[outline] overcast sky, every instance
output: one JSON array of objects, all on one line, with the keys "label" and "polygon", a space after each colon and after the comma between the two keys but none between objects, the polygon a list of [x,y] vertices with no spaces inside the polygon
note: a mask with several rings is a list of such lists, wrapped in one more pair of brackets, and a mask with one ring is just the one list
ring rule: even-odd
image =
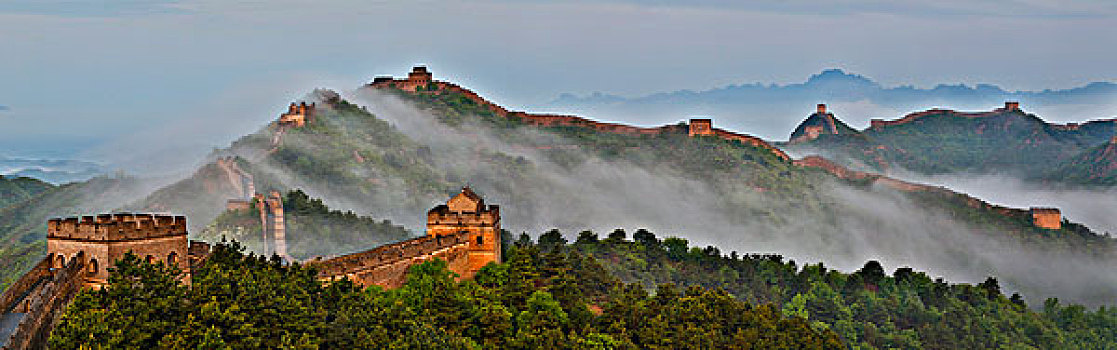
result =
[{"label": "overcast sky", "polygon": [[539,105],[566,91],[581,94],[597,91],[627,95],[684,89],[706,89],[734,83],[797,83],[825,68],[841,68],[888,85],[932,86],[941,83],[990,83],[1014,90],[1064,88],[1117,79],[1117,21],[1117,2],[1109,1],[874,1],[759,1],[689,1],[684,5],[666,1],[379,1],[113,1],[109,4],[71,0],[4,0],[0,8],[0,107],[0,155],[77,156],[123,162],[122,155],[178,150],[179,154],[198,154],[252,131],[278,114],[288,102],[316,87],[349,89],[383,74],[403,75],[412,64],[427,64],[438,78],[457,82],[514,109]]}]

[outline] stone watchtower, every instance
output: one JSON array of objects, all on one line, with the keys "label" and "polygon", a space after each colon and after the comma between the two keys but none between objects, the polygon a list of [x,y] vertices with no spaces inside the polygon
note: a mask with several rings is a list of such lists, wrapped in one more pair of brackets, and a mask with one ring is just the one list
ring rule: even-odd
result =
[{"label": "stone watchtower", "polygon": [[298,104],[292,102],[289,106],[288,111],[280,116],[278,123],[283,126],[303,127],[307,123],[312,121],[316,103],[312,103],[308,106],[305,101]]},{"label": "stone watchtower", "polygon": [[704,136],[713,135],[714,133],[712,126],[712,119],[690,119],[688,131],[689,136],[703,135]]},{"label": "stone watchtower", "polygon": [[1061,228],[1062,219],[1060,210],[1056,208],[1046,208],[1034,207],[1029,210],[1033,220],[1033,224],[1037,227],[1056,230]]},{"label": "stone watchtower", "polygon": [[122,213],[51,219],[48,222],[48,252],[56,259],[50,264],[55,268],[65,267],[72,259],[81,258],[86,266],[85,284],[91,287],[101,287],[107,282],[109,268],[127,253],[132,252],[141,258],[153,263],[161,262],[168,265],[176,266],[189,276],[190,260],[186,221],[184,216]]},{"label": "stone watchtower", "polygon": [[415,66],[412,70],[408,75],[408,81],[415,86],[424,86],[428,84],[433,81],[433,76],[431,72],[424,66]]},{"label": "stone watchtower", "polygon": [[484,200],[469,188],[465,186],[460,193],[454,196],[444,205],[439,205],[428,211],[427,235],[438,237],[460,234],[467,235],[469,243],[468,249],[468,271],[461,277],[470,279],[482,267],[490,262],[501,262],[501,233],[499,207],[495,205],[485,205]]}]

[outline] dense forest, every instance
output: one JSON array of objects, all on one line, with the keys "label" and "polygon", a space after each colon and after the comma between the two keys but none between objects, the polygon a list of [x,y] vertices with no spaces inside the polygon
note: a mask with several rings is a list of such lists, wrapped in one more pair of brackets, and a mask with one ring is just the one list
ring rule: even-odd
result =
[{"label": "dense forest", "polygon": [[616,230],[603,239],[588,231],[580,233],[576,241],[568,245],[556,230],[541,235],[538,245],[545,251],[561,251],[571,255],[593,256],[613,275],[626,282],[641,284],[647,289],[664,284],[718,288],[750,304],[776,305],[788,316],[795,316],[809,320],[813,328],[833,330],[849,345],[856,348],[936,348],[940,349],[1023,348],[1104,348],[1117,346],[1117,308],[1103,306],[1092,312],[1079,305],[1062,305],[1054,297],[1030,308],[1019,294],[1004,295],[996,278],[990,277],[978,285],[954,284],[905,267],[888,274],[877,261],[870,261],[853,274],[826,268],[822,263],[801,266],[778,255],[741,255],[736,252],[724,254],[716,247],[691,247],[685,239],[674,237],[659,240],[652,232],[637,230],[628,242],[624,230]]},{"label": "dense forest", "polygon": [[51,348],[261,348],[565,348],[592,349],[635,348],[787,348],[791,349],[846,348],[1106,348],[1117,344],[1117,309],[1103,307],[1094,311],[1049,299],[1038,309],[1029,308],[1019,295],[1006,296],[992,277],[977,285],[951,284],[906,267],[888,274],[873,260],[854,273],[835,272],[820,264],[800,266],[779,256],[723,254],[715,247],[691,247],[685,239],[670,237],[661,240],[647,230],[637,230],[629,241],[625,231],[617,229],[604,238],[585,230],[571,244],[555,229],[534,241],[525,234],[506,244],[506,262],[486,266],[473,280],[457,282],[441,260],[413,266],[403,287],[389,291],[376,287],[361,289],[347,281],[324,284],[316,280],[313,269],[245,253],[238,242],[218,244],[204,266],[194,271],[190,288],[177,283],[174,270],[130,256],[117,263],[106,289],[81,292],[49,339]]},{"label": "dense forest", "polygon": [[117,263],[106,289],[83,291],[67,310],[63,319],[50,336],[51,349],[94,348],[422,348],[455,349],[478,348],[565,348],[588,349],[636,348],[753,348],[836,349],[844,347],[833,331],[814,328],[801,318],[786,317],[773,305],[754,306],[717,289],[662,286],[652,296],[638,284],[621,284],[591,257],[554,251],[544,252],[529,244],[510,249],[507,263],[487,265],[472,281],[457,282],[441,259],[411,267],[406,285],[390,291],[374,287],[362,289],[347,281],[324,284],[315,279],[314,270],[244,254],[238,243],[218,244],[204,266],[193,273],[191,288],[179,284],[175,278],[176,271],[129,256]]}]

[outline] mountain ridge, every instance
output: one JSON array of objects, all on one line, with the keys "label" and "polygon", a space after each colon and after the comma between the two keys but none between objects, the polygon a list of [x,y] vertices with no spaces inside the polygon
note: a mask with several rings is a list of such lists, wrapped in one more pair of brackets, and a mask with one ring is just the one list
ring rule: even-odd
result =
[{"label": "mountain ridge", "polygon": [[[938,98],[942,99],[983,96],[994,99],[1031,98],[1047,99],[1104,94],[1117,94],[1117,83],[1098,81],[1075,87],[1059,89],[1027,90],[1007,90],[997,85],[985,83],[978,83],[970,85],[963,83],[951,84],[941,83],[928,88],[919,88],[912,85],[899,85],[887,87],[863,75],[850,73],[840,68],[828,68],[810,76],[803,83],[774,84],[755,83],[733,84],[696,91],[687,89],[653,93],[631,97],[598,92],[582,96],[572,93],[561,93],[545,105],[555,105],[587,103],[621,103],[639,101],[645,102],[682,97],[723,94],[727,92],[758,89],[765,90],[800,90],[809,91],[816,88],[827,87],[851,88],[864,94],[875,93],[898,94],[892,98],[899,98],[904,94],[928,94],[922,98]],[[840,98],[843,94],[834,94],[833,97]]]},{"label": "mountain ridge", "polygon": [[844,121],[859,128],[870,124],[870,119],[883,119],[938,107],[946,107],[962,110],[982,110],[1006,101],[1018,101],[1032,109],[1062,123],[1067,123],[1116,117],[1117,82],[1098,82],[1066,89],[1048,89],[1036,91],[1010,91],[991,84],[940,84],[926,89],[908,85],[884,86],[866,77],[839,70],[825,70],[800,82],[785,84],[760,83],[727,85],[703,90],[682,90],[625,96],[598,92],[581,96],[566,92],[548,101],[540,102],[536,108],[602,114],[640,124],[654,124],[676,120],[678,115],[716,117],[725,125],[770,140],[781,140],[800,120],[787,117],[805,112],[800,106],[812,106],[817,103],[824,103],[835,109],[844,111]]},{"label": "mountain ridge", "polygon": [[[1111,160],[1102,153],[1088,159],[1083,154],[1112,140],[1117,134],[1117,119],[1102,119],[1081,123],[1060,124],[1047,122],[1035,114],[1024,112],[1018,102],[1006,102],[1004,107],[982,112],[963,112],[938,108],[909,114],[894,120],[873,119],[869,128],[852,133],[807,137],[793,133],[791,142],[780,145],[790,152],[805,154],[821,154],[849,167],[886,173],[894,169],[900,168],[926,175],[953,173],[1003,173],[1031,181],[1077,185],[1105,185],[1113,183],[1117,175]],[[1074,169],[1090,170],[1084,177],[1070,172],[1070,163],[1080,164]],[[803,121],[797,130],[808,128],[813,116]]]}]

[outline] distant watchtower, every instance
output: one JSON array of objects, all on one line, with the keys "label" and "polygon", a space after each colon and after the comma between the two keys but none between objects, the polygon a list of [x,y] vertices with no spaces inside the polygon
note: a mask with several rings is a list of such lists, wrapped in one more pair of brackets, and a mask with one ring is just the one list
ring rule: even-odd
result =
[{"label": "distant watchtower", "polygon": [[278,123],[282,126],[304,127],[307,122],[312,122],[313,113],[317,103],[313,103],[308,105],[304,102],[297,104],[293,102],[289,106],[288,111],[280,116]]},{"label": "distant watchtower", "polygon": [[712,126],[712,119],[691,119],[689,125],[688,131],[689,136],[704,135],[704,136],[713,135],[714,133]]},{"label": "distant watchtower", "polygon": [[431,236],[445,236],[459,234],[467,234],[469,238],[468,254],[469,258],[469,268],[462,278],[471,278],[482,267],[490,262],[501,262],[501,233],[499,207],[495,205],[485,205],[484,200],[469,188],[465,186],[460,193],[450,198],[447,204],[434,207],[428,213],[427,233]]},{"label": "distant watchtower", "polygon": [[408,75],[408,81],[415,86],[425,86],[432,81],[432,73],[429,72],[425,66],[416,66]]},{"label": "distant watchtower", "polygon": [[1038,227],[1046,229],[1052,229],[1056,230],[1061,228],[1061,213],[1059,209],[1055,208],[1042,208],[1034,207],[1029,210],[1033,220],[1033,224]]},{"label": "distant watchtower", "polygon": [[124,213],[49,219],[48,224],[48,252],[55,256],[52,266],[56,268],[62,268],[72,259],[83,259],[87,270],[85,280],[87,286],[100,287],[107,283],[108,268],[127,253],[132,252],[141,258],[153,263],[160,262],[177,267],[189,275],[190,264],[186,220],[184,216]]},{"label": "distant watchtower", "polygon": [[1007,111],[1018,111],[1020,110],[1020,106],[1019,102],[1015,101],[1006,101],[1005,103],[1004,110]]},{"label": "distant watchtower", "polygon": [[825,115],[827,112],[827,108],[826,104],[817,104],[816,108],[816,112],[819,114]]}]

